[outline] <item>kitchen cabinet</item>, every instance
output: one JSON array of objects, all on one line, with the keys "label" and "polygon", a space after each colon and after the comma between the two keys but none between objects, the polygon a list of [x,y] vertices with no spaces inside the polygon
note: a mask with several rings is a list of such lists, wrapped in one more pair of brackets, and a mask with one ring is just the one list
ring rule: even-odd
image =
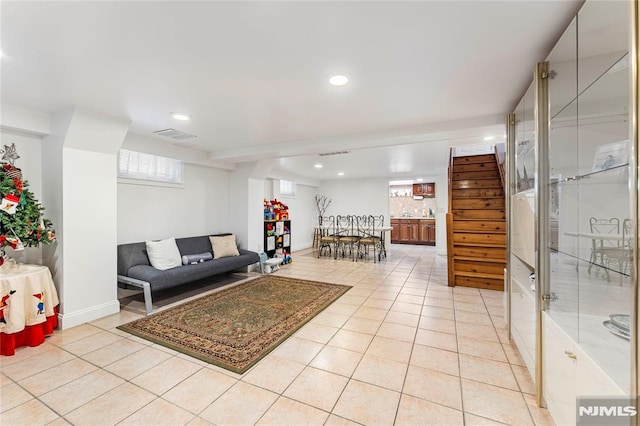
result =
[{"label": "kitchen cabinet", "polygon": [[400,223],[400,236],[399,241],[404,242],[409,242],[411,239],[411,234],[412,234],[411,230],[412,224],[408,222],[410,221],[405,220]]},{"label": "kitchen cabinet", "polygon": [[396,219],[391,219],[391,225],[392,229],[391,238],[391,243],[414,244],[435,245],[435,219],[420,219],[398,218]]},{"label": "kitchen cabinet", "polygon": [[400,224],[398,220],[391,219],[391,228],[392,226],[391,235],[391,241],[393,242],[400,239]]},{"label": "kitchen cabinet", "polygon": [[431,245],[435,245],[435,220],[421,220],[419,225],[420,231],[420,239],[424,244]]},{"label": "kitchen cabinet", "polygon": [[421,184],[413,184],[413,196],[420,195],[427,197],[435,197],[435,183],[423,183]]}]

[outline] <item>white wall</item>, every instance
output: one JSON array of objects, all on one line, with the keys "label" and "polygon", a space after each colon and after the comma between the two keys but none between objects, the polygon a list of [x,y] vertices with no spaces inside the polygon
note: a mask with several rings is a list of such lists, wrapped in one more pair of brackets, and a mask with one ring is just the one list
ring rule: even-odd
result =
[{"label": "white wall", "polygon": [[180,188],[134,184],[119,182],[117,186],[117,197],[118,201],[117,214],[118,221],[117,234],[118,244],[160,239],[172,236],[177,238],[225,232],[229,232],[228,202],[229,190],[229,171],[191,164],[184,164],[184,187]]},{"label": "white wall", "polygon": [[264,240],[263,235],[263,220],[264,178],[248,178],[247,187],[247,220],[246,224],[247,234],[247,243],[246,248],[259,253],[263,251]]},{"label": "white wall", "polygon": [[318,194],[327,196],[332,201],[326,212],[327,215],[346,215],[350,214],[359,215],[384,215],[385,219],[385,224],[389,226],[389,184],[387,179],[374,178],[376,179],[343,179],[328,181],[323,181],[318,191]]},{"label": "white wall", "polygon": [[314,197],[318,192],[319,188],[300,184],[296,184],[296,197],[284,196],[280,195],[280,180],[267,180],[271,185],[272,191],[274,197],[289,207],[289,217],[291,220],[291,236],[292,250],[295,252],[312,246],[314,228],[316,225],[316,213]]},{"label": "white wall", "polygon": [[[244,165],[229,173],[228,197],[227,207],[230,215],[229,222],[229,232],[236,234],[236,239],[240,247],[251,250],[256,250],[256,247],[252,247],[248,246],[248,240],[249,236],[248,225],[249,218],[248,213],[248,180],[252,168],[248,165]],[[264,194],[264,187],[260,193]]]},{"label": "white wall", "polygon": [[[41,151],[42,141],[41,137],[20,132],[3,129],[0,133],[0,146],[15,144],[17,152],[20,158],[15,161],[15,166],[21,169],[23,174],[23,179],[29,182],[29,190],[34,194],[35,198],[42,203],[42,188]],[[27,263],[42,264],[42,251],[40,247],[29,247],[22,251],[14,251],[8,247],[6,250],[7,255],[12,258],[21,263]],[[48,212],[45,210],[45,217],[49,219]]]},{"label": "white wall", "polygon": [[[114,172],[115,155],[81,150],[64,147],[63,152],[63,192],[65,240],[63,255],[65,266],[65,289],[63,303],[63,329],[86,322],[85,316],[97,318],[119,310],[115,280],[116,270],[116,204],[116,184]],[[95,178],[109,176],[113,178]]]},{"label": "white wall", "polygon": [[448,174],[444,173],[436,176],[435,180],[436,186],[436,202],[437,206],[436,213],[436,253],[443,256],[447,256],[447,243],[446,220],[446,215],[449,206],[448,203],[449,200],[448,195]]}]

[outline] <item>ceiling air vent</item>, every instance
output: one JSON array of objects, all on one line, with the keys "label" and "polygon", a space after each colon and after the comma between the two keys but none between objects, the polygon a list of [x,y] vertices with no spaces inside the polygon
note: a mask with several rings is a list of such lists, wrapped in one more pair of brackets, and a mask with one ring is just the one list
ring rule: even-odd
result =
[{"label": "ceiling air vent", "polygon": [[171,128],[155,131],[152,133],[170,138],[176,140],[183,140],[197,137],[197,136],[184,132],[174,129]]},{"label": "ceiling air vent", "polygon": [[317,155],[323,156],[340,155],[344,154],[348,154],[352,151],[345,150],[344,151],[340,151],[321,153]]}]

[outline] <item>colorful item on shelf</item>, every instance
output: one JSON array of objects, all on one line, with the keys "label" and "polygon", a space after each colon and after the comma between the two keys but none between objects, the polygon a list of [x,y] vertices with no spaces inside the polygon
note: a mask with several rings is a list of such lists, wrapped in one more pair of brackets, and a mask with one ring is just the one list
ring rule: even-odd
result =
[{"label": "colorful item on shelf", "polygon": [[267,235],[269,236],[273,235],[275,231],[274,229],[274,225],[271,223],[267,223],[269,224],[266,224]]},{"label": "colorful item on shelf", "polygon": [[263,203],[264,209],[264,220],[275,220],[277,221],[282,220],[288,220],[289,218],[288,206],[277,200],[278,199],[268,200],[264,199]]}]

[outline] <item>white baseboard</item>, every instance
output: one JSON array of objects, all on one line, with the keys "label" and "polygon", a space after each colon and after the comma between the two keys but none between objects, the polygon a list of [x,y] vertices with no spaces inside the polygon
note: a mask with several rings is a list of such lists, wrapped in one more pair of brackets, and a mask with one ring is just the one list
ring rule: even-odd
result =
[{"label": "white baseboard", "polygon": [[94,306],[79,311],[68,313],[58,314],[59,324],[60,329],[63,330],[79,325],[110,315],[120,312],[120,304],[118,300],[113,300],[115,301],[108,302],[101,305]]}]

